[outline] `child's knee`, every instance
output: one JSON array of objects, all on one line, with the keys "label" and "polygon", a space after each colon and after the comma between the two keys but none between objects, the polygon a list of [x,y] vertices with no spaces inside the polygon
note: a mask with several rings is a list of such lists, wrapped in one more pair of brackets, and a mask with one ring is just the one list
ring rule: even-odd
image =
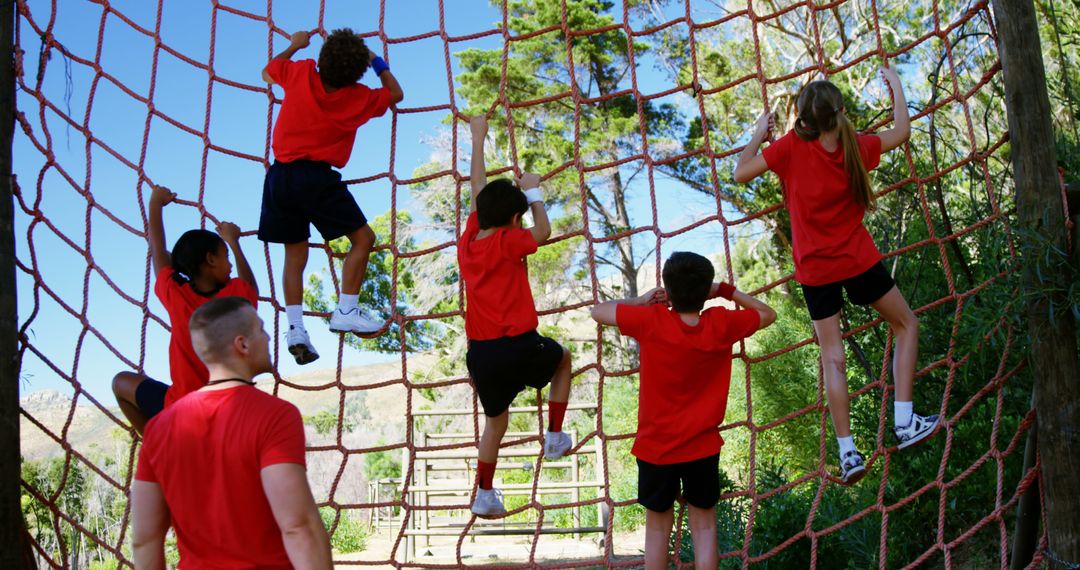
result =
[{"label": "child's knee", "polygon": [[374,247],[377,237],[375,233],[369,225],[366,225],[352,233],[349,237],[353,248],[367,249],[369,250]]},{"label": "child's knee", "polygon": [[842,347],[835,348],[823,348],[821,351],[822,366],[826,368],[841,371],[845,370],[846,359],[844,351]]},{"label": "child's knee", "polygon": [[142,378],[140,375],[129,372],[120,372],[113,377],[112,384],[112,391],[117,398],[132,399],[138,384]]}]

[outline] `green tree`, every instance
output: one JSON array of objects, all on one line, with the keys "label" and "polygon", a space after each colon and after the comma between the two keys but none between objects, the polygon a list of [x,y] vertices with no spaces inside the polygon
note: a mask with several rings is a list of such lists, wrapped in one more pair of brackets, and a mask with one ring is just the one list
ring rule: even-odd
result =
[{"label": "green tree", "polygon": [[[394,315],[405,316],[410,315],[410,299],[416,284],[413,273],[403,266],[399,258],[400,252],[415,248],[415,242],[410,238],[400,236],[392,248],[384,248],[371,252],[365,279],[360,292],[360,302],[375,309],[382,318],[390,318],[391,314],[386,310],[392,306]],[[344,335],[346,344],[362,350],[391,353],[406,351],[412,352],[429,349],[440,332],[427,321],[409,321],[405,325],[403,346],[400,321],[394,320],[386,332],[374,338],[361,338],[354,335]],[[340,275],[345,253],[351,248],[348,239],[344,237],[330,241],[328,245],[333,255],[333,276],[324,271],[310,275],[304,291],[304,303],[308,310],[329,313],[336,304],[337,279]],[[392,236],[390,216],[388,211],[369,222],[377,236]],[[413,221],[408,211],[398,211],[396,225],[398,229],[408,226]]]}]

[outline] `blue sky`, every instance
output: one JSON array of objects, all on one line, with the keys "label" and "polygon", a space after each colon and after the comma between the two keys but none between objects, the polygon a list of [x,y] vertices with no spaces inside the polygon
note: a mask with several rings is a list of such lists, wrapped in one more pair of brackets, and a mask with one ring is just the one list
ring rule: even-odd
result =
[{"label": "blue sky", "polygon": [[[46,160],[20,128],[16,128],[15,165],[23,199],[32,206],[39,196],[42,215],[80,249],[88,242],[92,259],[125,294],[141,301],[147,292],[146,241],[89,206],[77,189],[88,188],[95,202],[138,231],[143,229],[136,172],[95,143],[90,145],[88,169],[85,137],[50,109],[43,112],[56,162],[72,179],[70,183],[54,168],[43,169]],[[154,108],[201,134],[209,112],[208,140],[213,145],[259,158],[268,156],[269,104],[267,94],[216,83],[208,90],[208,73],[162,50],[153,74],[153,40],[113,14],[105,16],[99,66],[135,93],[146,96],[155,77]],[[83,288],[87,289],[86,320],[119,351],[156,378],[168,380],[167,331],[151,320],[146,327],[144,351],[142,309],[123,299],[93,270],[86,280],[88,260],[39,221],[28,240],[26,231],[33,220],[16,205],[17,257],[28,266],[34,258],[46,284],[77,313],[83,311]],[[205,145],[201,138],[156,117],[151,120],[143,167],[147,177],[176,191],[182,199],[196,200],[201,189],[206,210],[249,231],[257,227],[264,166],[259,162],[231,156],[212,149],[207,153],[205,182],[201,178]],[[213,43],[213,70],[223,80],[261,87],[260,71],[270,56],[287,46],[287,38],[275,34],[269,49],[267,23],[220,10],[214,13],[209,2],[163,2],[159,33],[163,44],[196,61],[207,63]],[[148,108],[104,78],[98,80],[92,105],[87,113],[94,69],[65,59],[54,49],[44,75],[43,90],[48,100],[80,126],[85,121],[94,136],[133,163],[139,163]],[[39,309],[28,330],[32,344],[64,374],[70,374],[100,400],[112,403],[108,385],[113,373],[130,368],[41,290],[37,295]],[[350,163],[342,170],[345,178],[359,178],[390,170],[391,134],[396,140],[393,171],[398,178],[410,178],[415,168],[427,162],[432,150],[421,141],[442,129],[446,111],[399,114],[394,128],[390,113],[361,127]],[[388,45],[388,61],[406,93],[405,108],[445,105],[450,99],[443,40],[439,36]],[[52,35],[78,57],[94,61],[102,15],[102,6],[88,1],[59,2]],[[690,223],[694,212],[716,212],[712,199],[657,177],[657,198],[662,229],[669,230]],[[438,1],[387,2],[384,31],[391,38],[406,38],[439,30]],[[493,29],[502,16],[486,1],[456,0],[445,9],[445,32],[453,38]],[[348,26],[361,33],[377,29],[379,2],[327,2],[323,22],[327,29]],[[273,23],[288,31],[316,28],[318,21],[317,3],[274,2]],[[28,350],[23,365],[23,394],[49,388],[71,393],[70,385]],[[351,187],[369,219],[389,210],[392,184],[384,179]],[[684,247],[707,252],[719,248],[720,224],[713,224],[664,243],[664,253]],[[185,230],[201,224],[197,209],[173,204],[164,211],[169,246]],[[112,0],[111,7],[150,31],[157,27],[157,3]],[[39,40],[26,20],[19,19],[26,82],[33,86],[38,69]],[[264,245],[251,235],[241,240],[264,296],[270,293]],[[324,358],[315,366],[333,366],[338,339],[310,316],[307,325]],[[669,88],[668,79],[645,57],[638,66],[639,89],[649,94]],[[21,89],[17,101],[39,141],[45,141],[40,104]],[[32,280],[20,270],[18,277],[20,323],[30,317],[36,303]],[[501,36],[495,36],[449,43],[450,61],[456,74],[456,53],[469,48],[501,48]],[[638,188],[632,196],[632,214],[639,225],[652,219],[647,189]],[[345,348],[344,366],[397,359],[399,355],[376,355]],[[29,1],[31,18],[44,28],[50,18],[50,2]],[[227,1],[226,6],[265,15],[265,1]],[[268,249],[274,282],[280,279],[281,247]],[[167,321],[166,313],[153,295],[150,277],[149,311]],[[286,354],[278,369],[285,377],[300,370]],[[325,268],[325,259],[312,252],[309,273]],[[262,303],[260,313],[271,327],[275,316],[270,304]],[[409,208],[408,188],[398,186],[399,207]],[[317,57],[320,40],[294,58]],[[686,95],[674,95],[664,100],[688,106]],[[369,40],[371,47],[382,52],[382,42]]]}]

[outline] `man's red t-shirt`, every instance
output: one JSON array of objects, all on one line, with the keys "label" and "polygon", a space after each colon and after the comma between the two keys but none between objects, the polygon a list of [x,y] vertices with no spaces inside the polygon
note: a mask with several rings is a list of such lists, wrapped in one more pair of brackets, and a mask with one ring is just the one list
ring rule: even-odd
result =
[{"label": "man's red t-shirt", "polygon": [[192,348],[189,326],[190,317],[197,308],[211,299],[229,296],[237,296],[247,299],[256,307],[258,296],[256,290],[247,282],[238,278],[233,278],[219,291],[212,297],[205,297],[197,293],[189,283],[180,284],[173,277],[175,270],[170,267],[165,267],[158,273],[155,285],[155,293],[169,314],[172,332],[169,349],[170,373],[172,384],[166,393],[164,406],[168,407],[185,395],[204,386],[208,379],[208,370]]},{"label": "man's red t-shirt", "polygon": [[721,307],[708,308],[701,313],[699,323],[693,326],[686,324],[677,313],[662,305],[637,306],[619,304],[616,309],[616,321],[621,333],[638,340],[640,357],[638,428],[631,454],[646,462],[661,465],[692,461],[719,453],[723,442],[718,430],[724,419],[731,377],[732,345],[756,331],[760,323],[760,315],[754,310],[731,310]]},{"label": "man's red t-shirt", "polygon": [[382,116],[391,105],[391,93],[385,88],[372,89],[362,84],[353,84],[327,94],[313,60],[291,61],[284,59],[273,59],[266,68],[269,76],[285,90],[285,96],[274,128],[272,146],[276,160],[283,162],[299,160],[324,161],[339,169],[347,163],[352,151],[357,129],[372,118]]},{"label": "man's red t-shirt", "polygon": [[[844,167],[844,154],[841,146],[832,152],[825,151],[818,140],[804,141],[791,131],[764,149],[762,153],[769,169],[776,173],[783,183],[785,202],[791,218],[793,255],[796,270],[795,278],[799,283],[812,286],[833,283],[861,274],[880,261],[882,257],[873,240],[863,224],[865,209],[857,204],[852,197],[848,176]],[[859,135],[858,140],[864,165],[868,171],[879,166],[881,152],[881,139],[874,135]]]},{"label": "man's red t-shirt", "polygon": [[263,490],[260,470],[271,465],[289,463],[305,465],[305,442],[301,415],[294,405],[249,386],[195,392],[151,419],[147,426],[134,479],[159,484],[169,509],[180,552],[180,569],[217,568],[291,568],[279,529]]},{"label": "man's red t-shirt", "polygon": [[457,253],[461,277],[465,283],[467,304],[465,315],[467,337],[471,340],[489,340],[522,334],[537,329],[538,319],[528,279],[525,257],[537,251],[538,245],[530,231],[521,228],[497,230],[494,234],[482,239],[475,239],[480,230],[477,212],[472,212],[467,221],[465,230],[458,243]]}]

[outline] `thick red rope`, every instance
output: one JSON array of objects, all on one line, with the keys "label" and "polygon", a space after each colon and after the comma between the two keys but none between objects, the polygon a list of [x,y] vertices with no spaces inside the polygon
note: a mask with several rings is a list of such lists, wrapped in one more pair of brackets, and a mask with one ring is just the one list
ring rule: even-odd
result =
[{"label": "thick red rope", "polygon": [[[500,106],[508,132],[511,167],[499,170],[519,173],[519,137],[511,110],[560,100],[575,106],[573,154],[543,176],[548,179],[571,168],[579,173],[581,228],[553,238],[552,242],[584,237],[592,298],[540,312],[545,315],[573,312],[600,300],[595,248],[632,236],[650,234],[655,247],[654,267],[660,274],[662,241],[711,223],[721,224],[728,280],[732,278],[731,230],[778,211],[780,204],[730,220],[717,193],[715,213],[674,229],[662,229],[657,206],[656,169],[695,157],[709,158],[709,181],[718,186],[717,161],[737,154],[742,148],[726,147],[709,127],[706,98],[757,81],[762,109],[770,108],[770,87],[814,72],[830,76],[867,61],[893,62],[903,54],[936,43],[941,46],[950,89],[913,120],[947,107],[961,112],[966,127],[956,144],[973,150],[966,157],[927,174],[917,171],[910,147],[904,149],[908,175],[883,187],[882,195],[913,185],[930,236],[887,252],[889,258],[929,247],[938,250],[948,288],[942,297],[914,310],[917,314],[952,305],[955,321],[946,355],[917,372],[920,377],[935,369],[947,372],[941,411],[948,411],[958,371],[972,356],[955,352],[961,313],[976,295],[1016,271],[1017,254],[1007,216],[997,199],[989,163],[1009,140],[1006,132],[978,134],[971,106],[975,96],[999,80],[1000,64],[987,68],[975,84],[962,86],[958,78],[954,32],[970,26],[995,36],[987,0],[973,2],[965,11],[944,15],[938,0],[925,0],[933,8],[927,31],[891,52],[883,39],[876,0],[869,0],[872,49],[840,62],[831,62],[822,43],[822,21],[851,0],[820,4],[807,0],[766,14],[754,11],[770,4],[747,0],[745,8],[705,22],[694,21],[689,0],[682,16],[636,30],[626,1],[616,13],[617,22],[599,29],[572,29],[563,2],[561,23],[519,36],[509,30],[506,0],[502,4],[502,27],[459,36],[446,33],[445,0],[439,0],[438,29],[407,37],[391,37],[385,30],[386,0],[380,2],[378,28],[361,34],[378,39],[389,62],[393,45],[434,38],[441,40],[448,102],[425,107],[398,107],[391,116],[389,170],[346,182],[354,186],[387,180],[391,188],[391,231],[386,249],[393,257],[391,307],[398,306],[399,262],[435,254],[452,255],[453,239],[413,252],[399,250],[398,199],[401,188],[442,178],[454,181],[457,205],[468,178],[452,168],[413,178],[400,178],[395,171],[400,115],[443,111],[460,120],[451,68],[451,46],[480,38],[502,38],[502,81],[491,111]],[[108,541],[64,511],[58,497],[75,463],[117,490],[127,492],[136,456],[136,445],[130,446],[124,478],[118,478],[68,444],[77,405],[90,405],[126,430],[126,422],[80,384],[80,354],[90,336],[131,369],[143,369],[148,330],[168,330],[168,323],[150,311],[151,276],[148,256],[140,295],[130,296],[93,260],[91,218],[96,213],[126,233],[145,239],[144,185],[151,124],[157,119],[198,138],[202,142],[200,178],[196,200],[177,203],[197,209],[204,226],[218,222],[225,212],[212,212],[205,206],[207,165],[211,153],[268,166],[274,106],[280,103],[270,89],[221,76],[215,67],[218,16],[223,12],[266,28],[266,58],[273,56],[272,42],[294,26],[275,22],[269,1],[265,17],[212,0],[208,60],[193,59],[162,40],[162,0],[158,0],[154,28],[144,27],[105,0],[95,0],[101,7],[94,57],[75,54],[54,31],[60,2],[52,0],[48,11],[18,0],[17,61],[21,135],[44,163],[35,180],[23,173],[16,195],[28,253],[17,260],[33,307],[21,324],[22,351],[28,351],[52,373],[70,383],[75,397],[63,425],[57,431],[23,408],[22,417],[52,440],[67,458],[59,487],[49,495],[34,481],[23,481],[24,490],[52,513],[58,536],[62,520],[91,542],[130,565],[123,549],[131,514],[126,511],[118,538]],[[957,565],[952,552],[984,527],[997,527],[1000,564],[1006,566],[1010,537],[1004,519],[1040,473],[1037,467],[1024,475],[1015,488],[1004,488],[1004,461],[1018,451],[1036,416],[1031,409],[1013,433],[1000,433],[1003,390],[1022,368],[1008,364],[1015,336],[1004,317],[982,340],[1004,331],[1006,339],[997,373],[943,422],[944,449],[937,478],[893,504],[885,500],[894,449],[886,446],[889,351],[877,375],[852,395],[881,394],[880,419],[868,469],[879,463],[882,474],[876,502],[825,529],[813,528],[826,487],[837,480],[827,472],[826,444],[830,431],[821,387],[815,403],[768,422],[755,420],[751,383],[753,366],[815,342],[809,337],[763,356],[736,355],[745,363],[746,420],[727,423],[720,430],[746,429],[749,434],[749,472],[746,486],[721,498],[750,501],[743,548],[720,556],[741,559],[744,567],[770,558],[804,538],[810,541],[810,566],[816,566],[820,539],[874,513],[881,514],[879,564],[887,566],[889,514],[927,495],[937,495],[939,507],[935,543],[913,561],[899,561],[914,567],[941,553],[946,569]],[[530,100],[515,100],[505,81],[512,43],[556,31],[565,39],[565,58],[571,86],[577,86],[573,46],[577,39],[614,30],[632,39],[658,33],[675,26],[686,27],[691,74],[688,83],[653,93],[640,92],[637,68],[642,63],[633,43],[628,42],[629,75],[627,87],[593,99],[574,89]],[[346,397],[355,392],[397,386],[405,388],[407,416],[405,442],[364,448],[347,446],[340,421],[332,444],[308,447],[311,452],[336,452],[343,458],[320,503],[335,509],[334,528],[343,514],[396,506],[404,514],[388,560],[339,562],[343,564],[454,569],[463,565],[462,548],[475,520],[463,518],[453,565],[404,561],[402,541],[410,518],[423,511],[467,511],[468,505],[414,505],[402,499],[353,504],[336,499],[348,462],[375,451],[407,450],[409,459],[403,467],[402,497],[412,485],[417,451],[473,449],[475,442],[418,446],[413,417],[415,388],[436,389],[467,384],[463,376],[416,384],[410,376],[406,351],[400,352],[401,377],[363,386],[347,385],[342,378],[343,341],[337,347],[335,380],[318,385],[297,384],[275,374],[275,394],[282,387],[307,391],[338,390],[338,414],[344,414]],[[581,151],[581,107],[627,95],[635,97],[639,117],[645,117],[644,104],[680,92],[691,92],[703,125],[702,146],[672,156],[652,157],[645,121],[639,121],[640,152],[601,163],[587,164]],[[640,559],[616,559],[612,544],[613,526],[609,516],[604,552],[590,561],[546,562],[535,554],[546,510],[603,504],[613,511],[636,503],[633,498],[614,499],[609,470],[609,444],[633,438],[633,433],[613,433],[604,426],[605,382],[637,373],[606,368],[599,330],[593,359],[573,374],[598,374],[597,429],[581,437],[574,450],[601,441],[601,495],[589,500],[542,505],[538,497],[539,469],[534,472],[529,500],[511,513],[535,512],[535,532],[527,562],[507,565],[514,568],[559,568],[587,564],[626,567],[640,565]],[[586,199],[586,176],[636,161],[644,162],[651,216],[645,223],[611,235],[593,235]],[[818,468],[773,490],[757,488],[758,434],[815,413],[820,430]],[[267,95],[265,142],[260,156],[214,144],[210,132],[214,88],[233,88]],[[938,235],[927,198],[926,186],[961,168],[982,176],[988,216],[947,235]],[[698,59],[699,33],[735,22],[748,22],[757,67],[723,85],[706,85]],[[161,52],[207,74],[207,87],[202,125],[189,125],[154,106]],[[761,502],[796,486],[817,485],[813,505],[802,529],[762,554],[751,554],[755,518]],[[1003,232],[1012,264],[986,281],[962,289],[957,285],[945,246],[981,229]],[[102,81],[145,110],[139,157],[131,159],[95,135],[90,125]],[[807,10],[812,30],[813,63],[778,76],[770,76],[764,64],[762,30],[798,10]],[[136,190],[143,227],[133,227],[95,200],[91,182],[92,152],[106,152],[139,178]],[[154,42],[149,87],[144,95],[127,86],[100,61],[108,26],[121,26]],[[142,313],[139,354],[110,342],[88,315],[91,277],[95,276]],[[949,491],[991,461],[996,468],[997,486],[989,513],[958,536],[945,536]],[[978,404],[996,398],[997,406],[989,449],[957,476],[946,478],[957,422]],[[50,261],[34,247],[42,236],[56,239],[85,259],[81,305],[73,307],[41,273]],[[37,337],[28,334],[47,300],[81,324],[71,363],[54,362]],[[44,86],[45,67],[58,64],[58,56],[93,73],[85,108],[80,114],[51,99]],[[66,184],[83,198],[85,233],[79,237],[55,223],[41,200],[52,184]],[[56,156],[52,129],[57,123],[85,137],[85,175],[81,181]],[[393,316],[405,347],[405,323],[461,316],[460,312]],[[38,555],[51,566],[62,567],[69,548],[61,541],[60,558],[35,543]],[[36,78],[23,74],[26,56],[40,52]],[[277,284],[271,280],[264,302],[280,313]],[[882,325],[879,319],[856,326],[845,337]],[[452,165],[458,165],[458,130],[452,131]],[[325,2],[319,2],[318,29],[325,32]],[[756,294],[785,284],[790,274],[760,288]],[[274,319],[275,354],[280,354],[281,329]],[[267,273],[273,275],[268,247],[262,247]],[[481,431],[474,400],[472,433]],[[336,291],[339,279],[331,262],[331,280]],[[538,434],[510,443],[539,442]],[[462,213],[459,207],[455,229],[461,233]],[[1003,306],[1002,315],[1017,309]]]}]

